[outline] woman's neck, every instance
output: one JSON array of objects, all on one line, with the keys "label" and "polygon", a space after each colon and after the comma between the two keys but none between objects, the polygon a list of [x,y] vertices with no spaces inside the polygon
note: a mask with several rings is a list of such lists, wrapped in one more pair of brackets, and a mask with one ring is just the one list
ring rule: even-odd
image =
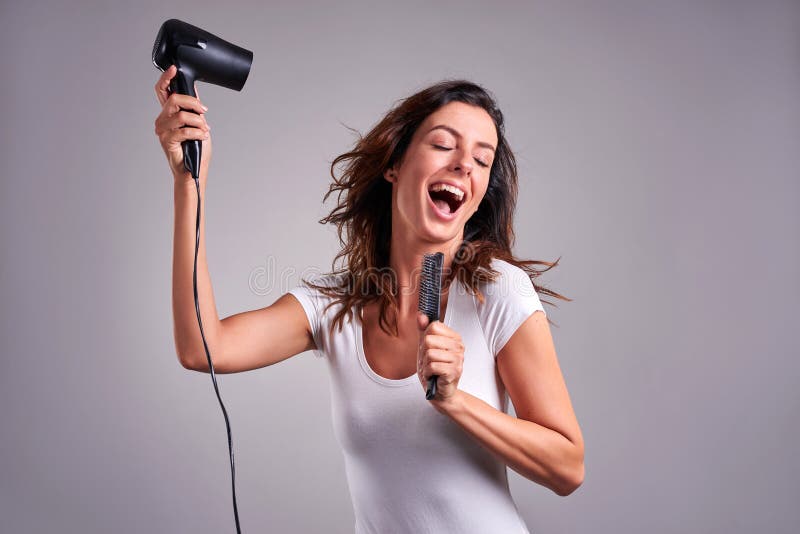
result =
[{"label": "woman's neck", "polygon": [[[442,268],[443,278],[449,271],[456,253],[463,239],[461,232],[450,241],[438,243],[422,242],[415,236],[411,239],[404,239],[400,232],[393,233],[390,248],[390,266],[397,278],[398,286],[398,312],[400,317],[408,317],[415,314],[418,308],[418,299],[422,264],[425,254],[440,252],[444,255]],[[447,291],[443,287],[443,296]]]}]

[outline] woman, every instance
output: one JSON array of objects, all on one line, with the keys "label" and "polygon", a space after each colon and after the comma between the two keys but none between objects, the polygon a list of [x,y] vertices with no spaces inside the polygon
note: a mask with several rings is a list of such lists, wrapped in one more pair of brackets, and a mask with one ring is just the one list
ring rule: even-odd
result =
[{"label": "woman", "polygon": [[[325,197],[338,190],[340,203],[321,223],[336,223],[343,248],[334,260],[347,259],[342,269],[302,283],[265,308],[218,319],[206,263],[202,226],[197,281],[206,338],[218,373],[234,373],[271,365],[308,350],[329,361],[334,429],[343,451],[358,533],[528,533],[508,490],[506,466],[565,497],[584,481],[583,440],[557,360],[547,318],[536,291],[569,300],[532,282],[540,273],[529,265],[554,263],[515,260],[511,253],[517,185],[515,160],[503,135],[503,116],[487,92],[469,81],[443,81],[400,102],[350,151],[336,158],[330,168],[334,181]],[[177,355],[184,368],[209,372],[196,318],[191,279],[195,232],[196,191],[191,176],[182,169],[181,140],[202,138],[201,192],[205,185],[212,146],[202,104],[196,98],[166,93],[174,67],[160,77],[155,89],[162,107],[155,126],[174,175],[176,212],[173,275],[173,308]],[[441,320],[430,323],[418,309],[419,273],[424,253],[444,252]],[[431,375],[439,375],[437,395],[429,402],[424,396]],[[518,417],[506,414],[508,392]]]}]

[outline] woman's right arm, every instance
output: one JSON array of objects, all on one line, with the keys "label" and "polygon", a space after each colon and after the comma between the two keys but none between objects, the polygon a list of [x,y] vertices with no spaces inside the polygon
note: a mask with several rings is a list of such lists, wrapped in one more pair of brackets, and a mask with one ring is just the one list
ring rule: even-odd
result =
[{"label": "woman's right arm", "polygon": [[[244,312],[219,320],[206,259],[205,238],[205,188],[211,154],[210,135],[199,100],[185,95],[168,95],[167,90],[170,78],[176,73],[173,66],[161,75],[156,87],[156,93],[162,106],[155,128],[173,173],[175,216],[174,225],[172,299],[174,336],[177,355],[182,365],[191,370],[210,372],[198,323],[194,299],[193,274],[196,233],[197,187],[191,175],[183,169],[181,142],[186,139],[202,139],[202,157],[199,180],[201,201],[201,214],[197,263],[197,293],[205,338],[216,373],[222,374],[239,372],[268,366],[315,347],[306,315],[300,303],[288,293],[266,308]],[[181,110],[194,109],[198,114]]]}]

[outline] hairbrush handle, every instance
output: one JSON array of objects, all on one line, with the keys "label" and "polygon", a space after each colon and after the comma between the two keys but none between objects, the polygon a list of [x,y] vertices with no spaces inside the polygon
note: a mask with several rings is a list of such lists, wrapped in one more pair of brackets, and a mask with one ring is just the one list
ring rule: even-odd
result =
[{"label": "hairbrush handle", "polygon": [[[441,288],[441,278],[444,255],[440,252],[432,254],[425,254],[423,259],[420,288],[419,301],[419,310],[423,312],[429,319],[429,324],[439,319],[440,298]],[[438,375],[432,375],[429,379],[426,394],[426,399],[431,400],[436,396]]]},{"label": "hairbrush handle", "polygon": [[438,376],[434,375],[429,378],[428,384],[428,388],[426,392],[426,400],[431,400],[436,396]]}]

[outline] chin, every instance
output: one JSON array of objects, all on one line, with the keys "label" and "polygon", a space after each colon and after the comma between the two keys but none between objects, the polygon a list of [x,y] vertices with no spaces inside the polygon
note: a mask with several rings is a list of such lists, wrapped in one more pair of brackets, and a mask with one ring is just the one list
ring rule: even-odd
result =
[{"label": "chin", "polygon": [[439,221],[432,220],[428,218],[423,218],[423,226],[424,234],[430,238],[430,240],[439,243],[451,241],[462,235],[465,228],[465,224],[461,223],[457,220],[444,224]]}]

